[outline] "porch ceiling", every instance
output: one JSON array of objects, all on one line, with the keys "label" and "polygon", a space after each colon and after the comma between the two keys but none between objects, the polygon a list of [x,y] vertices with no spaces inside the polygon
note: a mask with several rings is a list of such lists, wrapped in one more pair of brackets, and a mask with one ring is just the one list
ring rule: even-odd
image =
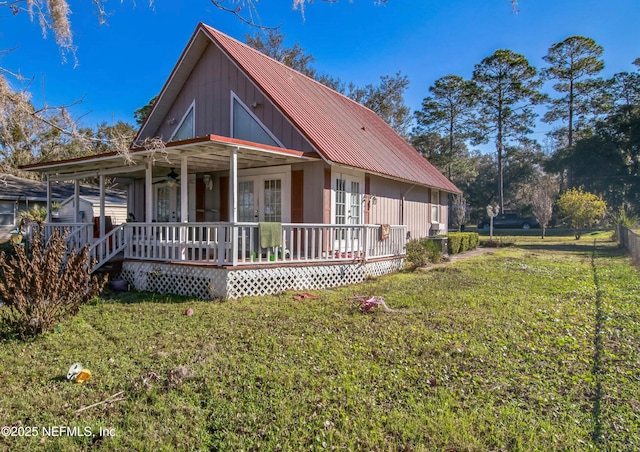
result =
[{"label": "porch ceiling", "polygon": [[22,169],[45,173],[57,179],[72,179],[104,175],[142,178],[145,174],[145,165],[149,160],[153,161],[153,177],[164,177],[171,168],[179,169],[182,157],[187,157],[188,173],[206,173],[229,170],[232,151],[237,150],[238,169],[254,168],[283,165],[317,160],[321,158],[316,154],[267,146],[223,137],[209,136],[168,144],[163,150],[134,149],[130,151],[131,162],[127,163],[122,155],[111,153],[62,161],[28,165]]}]

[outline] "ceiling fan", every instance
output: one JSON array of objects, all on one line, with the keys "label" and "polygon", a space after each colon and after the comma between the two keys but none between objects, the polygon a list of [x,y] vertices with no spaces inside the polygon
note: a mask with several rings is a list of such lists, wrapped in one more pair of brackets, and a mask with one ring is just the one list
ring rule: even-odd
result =
[{"label": "ceiling fan", "polygon": [[171,168],[171,171],[165,176],[164,180],[160,180],[153,183],[155,184],[164,183],[170,188],[171,188],[177,184],[175,183],[179,183],[179,174],[175,172],[175,168]]}]

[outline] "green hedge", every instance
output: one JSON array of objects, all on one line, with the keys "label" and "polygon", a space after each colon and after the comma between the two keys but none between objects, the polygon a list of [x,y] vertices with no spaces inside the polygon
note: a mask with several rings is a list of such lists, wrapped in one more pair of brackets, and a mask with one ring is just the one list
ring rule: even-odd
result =
[{"label": "green hedge", "polygon": [[474,232],[455,232],[447,234],[448,240],[448,254],[456,254],[464,252],[470,250],[474,249],[478,246],[479,242],[479,234]]},{"label": "green hedge", "polygon": [[422,239],[413,239],[408,242],[406,248],[406,253],[407,261],[414,267],[420,267],[425,265],[428,263],[436,263],[440,262],[442,258],[442,254],[440,242],[428,239],[427,237]]}]

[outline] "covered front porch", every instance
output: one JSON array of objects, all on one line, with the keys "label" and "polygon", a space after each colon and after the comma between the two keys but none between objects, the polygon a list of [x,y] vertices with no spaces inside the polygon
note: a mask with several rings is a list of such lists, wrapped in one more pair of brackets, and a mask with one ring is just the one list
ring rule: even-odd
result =
[{"label": "covered front porch", "polygon": [[279,237],[270,237],[277,245],[267,247],[261,236],[263,224],[218,222],[202,223],[153,223],[126,223],[119,225],[100,239],[93,238],[87,225],[55,223],[46,224],[46,234],[50,235],[56,229],[67,234],[68,247],[90,246],[90,256],[99,266],[119,255],[124,259],[121,277],[136,289],[195,296],[205,299],[261,295],[292,289],[317,289],[355,283],[399,269],[403,265],[406,243],[406,227],[389,225],[336,225],[291,223],[275,224]]},{"label": "covered front porch", "polygon": [[[372,196],[367,193],[363,174],[354,177],[353,170],[332,169],[317,154],[284,149],[222,137],[209,136],[168,144],[165,149],[132,149],[127,165],[120,155],[115,154],[37,165],[33,169],[45,173],[49,186],[58,181],[76,181],[76,214],[74,223],[47,222],[45,232],[51,235],[55,229],[67,231],[70,248],[89,244],[91,258],[97,262],[96,269],[115,258],[123,260],[122,277],[137,289],[193,295],[203,298],[230,297],[271,293],[291,288],[310,289],[350,283],[399,268],[404,258],[408,230],[404,225],[370,224],[369,212]],[[105,189],[108,178],[127,188],[130,221],[108,228],[104,205]],[[77,193],[80,179],[96,177],[100,185],[100,214],[93,223],[79,222]],[[264,227],[269,227],[270,241],[265,241]],[[335,176],[343,183],[335,188]],[[360,277],[349,277],[353,269]]]}]

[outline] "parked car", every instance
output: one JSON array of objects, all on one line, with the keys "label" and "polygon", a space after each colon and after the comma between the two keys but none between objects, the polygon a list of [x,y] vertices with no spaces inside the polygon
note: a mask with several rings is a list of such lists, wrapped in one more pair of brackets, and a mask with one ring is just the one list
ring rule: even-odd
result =
[{"label": "parked car", "polygon": [[[514,213],[498,214],[493,220],[493,227],[496,228],[513,228],[511,229],[519,228],[523,229],[538,228],[539,224],[536,218],[532,217],[520,217]],[[481,229],[490,227],[490,218],[482,218],[478,224],[478,228]]]}]

